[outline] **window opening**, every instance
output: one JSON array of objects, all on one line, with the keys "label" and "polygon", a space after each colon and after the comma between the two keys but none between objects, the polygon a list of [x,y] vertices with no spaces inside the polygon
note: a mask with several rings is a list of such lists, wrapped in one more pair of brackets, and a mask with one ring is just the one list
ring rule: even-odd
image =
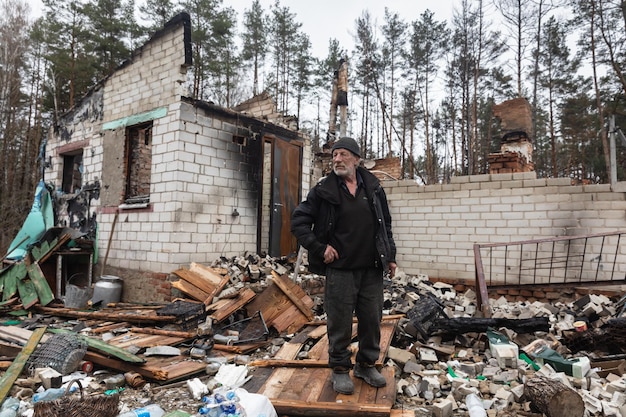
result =
[{"label": "window opening", "polygon": [[83,152],[81,148],[78,152],[74,152],[70,154],[63,154],[62,191],[67,194],[78,192],[82,187],[83,157]]},{"label": "window opening", "polygon": [[143,124],[128,127],[126,133],[126,184],[125,203],[132,204],[149,203],[152,157],[152,122]]}]

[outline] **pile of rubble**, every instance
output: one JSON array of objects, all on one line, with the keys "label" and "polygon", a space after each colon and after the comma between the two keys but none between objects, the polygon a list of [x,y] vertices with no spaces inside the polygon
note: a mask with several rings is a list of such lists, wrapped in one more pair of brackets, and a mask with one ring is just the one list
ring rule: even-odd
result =
[{"label": "pile of rubble", "polygon": [[[475,403],[488,416],[626,416],[626,324],[622,317],[624,300],[617,295],[580,294],[571,288],[556,300],[522,299],[491,293],[492,317],[481,317],[476,304],[476,296],[472,288],[432,281],[426,276],[409,276],[399,270],[395,279],[385,281],[385,315],[399,317],[383,366],[394,370],[396,395],[394,408],[418,416],[477,416]],[[112,307],[85,314],[52,306],[18,319],[8,316],[5,323],[11,325],[11,336],[0,335],[0,347],[7,359],[17,360],[15,353],[25,349],[29,337],[37,327],[68,329],[109,344],[117,343],[123,352],[110,348],[106,357],[88,351],[94,346],[79,346],[88,353],[75,362],[79,368],[68,372],[63,379],[82,378],[86,393],[118,392],[123,412],[155,402],[174,416],[194,416],[202,405],[198,391],[204,395],[217,388],[216,375],[230,366],[230,370],[248,381],[264,377],[256,370],[255,363],[272,359],[283,346],[298,337],[297,331],[307,324],[324,322],[323,299],[324,277],[307,273],[306,260],[278,259],[247,254],[236,258],[220,258],[208,267],[175,272],[177,300],[166,307],[169,315],[175,303],[187,301],[205,305],[209,318],[202,314],[155,325],[153,329],[140,329],[116,321],[140,319]],[[33,414],[32,394],[54,386],[60,374],[40,369],[39,373],[24,378],[7,379],[8,370],[0,386],[8,395],[22,400],[21,415],[29,416]],[[233,345],[228,338],[240,335],[223,330],[239,322],[252,319],[249,311],[262,311],[262,337],[245,345]],[[191,358],[184,374],[180,364],[142,365],[137,367],[125,361],[147,354]],[[168,336],[168,345],[137,349],[138,334],[149,331],[161,340]],[[314,343],[304,343],[296,356],[310,366]],[[279,294],[288,306],[278,312],[273,312]],[[12,342],[17,348],[12,359],[7,353]],[[203,275],[206,279],[202,282],[189,271]],[[150,319],[159,320],[165,317],[149,313]],[[14,328],[28,329],[29,333],[23,335]]]},{"label": "pile of rubble", "polygon": [[[399,326],[402,334],[388,353],[388,364],[397,367],[399,402],[404,407],[413,407],[426,415],[445,417],[468,412],[467,395],[474,394],[480,398],[488,416],[542,415],[555,416],[626,416],[626,332],[626,322],[622,319],[624,299],[597,294],[577,295],[573,289],[563,292],[560,299],[550,302],[540,300],[510,301],[504,296],[490,299],[493,312],[489,320],[476,317],[476,297],[472,288],[457,294],[453,285],[428,282],[427,278],[401,276],[388,292],[388,299],[393,306],[393,312],[406,311],[407,319]],[[507,327],[485,328],[485,323],[497,326],[504,323]],[[538,384],[541,388],[538,395],[531,387]],[[545,386],[553,387],[552,393]]]}]

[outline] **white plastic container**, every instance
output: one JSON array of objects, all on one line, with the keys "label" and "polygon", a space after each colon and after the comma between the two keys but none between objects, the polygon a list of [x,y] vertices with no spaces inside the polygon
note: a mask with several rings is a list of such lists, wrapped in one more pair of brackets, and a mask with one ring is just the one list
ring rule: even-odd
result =
[{"label": "white plastic container", "polygon": [[467,395],[465,402],[469,412],[469,417],[486,417],[487,415],[481,399],[477,395],[472,393],[472,394]]},{"label": "white plastic container", "polygon": [[118,415],[118,417],[161,417],[166,413],[159,405],[155,404],[151,404],[144,407],[138,408],[134,410]]}]

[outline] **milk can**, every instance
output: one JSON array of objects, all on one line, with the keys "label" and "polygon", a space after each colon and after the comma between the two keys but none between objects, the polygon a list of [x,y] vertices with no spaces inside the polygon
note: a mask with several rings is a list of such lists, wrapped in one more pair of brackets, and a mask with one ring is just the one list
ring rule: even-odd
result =
[{"label": "milk can", "polygon": [[92,305],[102,300],[102,307],[106,307],[110,303],[118,303],[121,299],[123,284],[123,280],[117,276],[109,275],[102,275],[99,280],[95,283],[92,301]]}]

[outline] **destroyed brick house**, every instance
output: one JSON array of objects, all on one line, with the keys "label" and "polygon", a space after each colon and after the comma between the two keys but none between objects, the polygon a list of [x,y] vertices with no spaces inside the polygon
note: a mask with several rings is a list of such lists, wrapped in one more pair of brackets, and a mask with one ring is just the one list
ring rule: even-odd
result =
[{"label": "destroyed brick house", "polygon": [[268,94],[262,94],[232,109],[186,97],[187,71],[191,64],[190,18],[185,12],[170,21],[113,73],[96,86],[72,111],[62,117],[48,141],[46,153],[50,161],[44,178],[56,188],[58,224],[85,232],[97,230],[97,249],[101,266],[106,260],[106,273],[125,278],[124,294],[130,299],[169,300],[170,290],[167,275],[180,266],[194,262],[209,263],[223,254],[266,253],[272,256],[284,256],[297,250],[289,229],[289,215],[301,197],[302,172],[309,171],[310,141],[298,131],[294,119],[279,114]]},{"label": "destroyed brick house", "polygon": [[[328,171],[328,152],[312,156],[310,140],[298,130],[295,119],[279,114],[271,98],[263,93],[231,109],[188,98],[185,89],[187,68],[191,65],[189,15],[182,13],[167,24],[67,114],[62,117],[47,141],[45,182],[53,184],[57,223],[30,250],[35,263],[23,265],[37,290],[27,291],[21,278],[9,292],[4,286],[3,307],[16,292],[25,308],[66,296],[72,276],[80,275],[92,282],[107,274],[124,278],[122,301],[145,303],[143,310],[126,313],[124,306],[87,312],[69,308],[37,308],[36,312],[74,319],[91,326],[90,337],[111,336],[104,345],[91,340],[85,361],[166,384],[203,373],[207,363],[187,353],[164,359],[144,354],[157,343],[174,347],[198,338],[205,343],[210,331],[194,322],[194,314],[181,322],[178,316],[154,314],[151,309],[174,307],[173,297],[181,293],[209,310],[215,325],[236,317],[241,308],[262,313],[262,341],[215,347],[217,357],[266,350],[271,357],[249,363],[257,367],[246,389],[267,395],[281,415],[451,416],[466,394],[480,392],[500,411],[520,401],[518,358],[491,352],[485,337],[487,324],[506,328],[507,335],[530,352],[537,347],[528,334],[549,328],[565,341],[575,315],[596,318],[597,328],[580,334],[575,344],[612,340],[602,328],[617,311],[605,297],[584,295],[590,286],[626,284],[626,248],[622,239],[626,225],[626,197],[622,184],[572,185],[568,178],[538,179],[532,167],[532,136],[525,99],[496,105],[495,116],[501,119],[503,136],[500,151],[490,155],[490,174],[451,178],[450,184],[419,185],[411,180],[400,180],[400,163],[396,157],[363,163],[385,183],[398,251],[399,277],[387,289],[380,361],[389,386],[379,389],[357,384],[357,396],[336,395],[330,386],[324,321],[315,319],[317,288],[306,287],[307,281],[288,278],[290,272],[306,276],[306,265],[263,265],[260,253],[272,258],[291,257],[298,249],[289,231],[290,213],[315,180]],[[270,277],[217,298],[221,290],[237,281],[231,274],[255,261],[264,269],[260,275]],[[4,326],[0,328],[3,353],[17,351],[5,341],[21,339],[20,348],[44,332]],[[172,390],[179,406],[197,406],[167,384],[152,399]],[[24,322],[37,328],[42,323],[75,324],[34,315]],[[413,408],[396,409],[396,393],[415,400]],[[584,392],[585,408],[602,409],[608,398],[596,401]],[[580,399],[561,387],[553,396],[565,395],[580,407]],[[93,245],[81,241],[81,232],[97,236]],[[559,304],[563,295],[582,298],[571,304]],[[47,294],[38,281],[44,275],[53,294]],[[452,330],[453,340],[431,335]],[[615,337],[623,334],[622,326],[609,327]],[[267,341],[268,327],[281,338]],[[165,323],[180,326],[180,332],[159,326]],[[626,392],[615,380],[610,390]],[[623,373],[623,360],[612,371]],[[400,345],[411,336],[412,346]],[[519,415],[535,415],[522,408]],[[531,322],[531,330],[518,326]],[[65,246],[70,238],[77,246]]]}]

